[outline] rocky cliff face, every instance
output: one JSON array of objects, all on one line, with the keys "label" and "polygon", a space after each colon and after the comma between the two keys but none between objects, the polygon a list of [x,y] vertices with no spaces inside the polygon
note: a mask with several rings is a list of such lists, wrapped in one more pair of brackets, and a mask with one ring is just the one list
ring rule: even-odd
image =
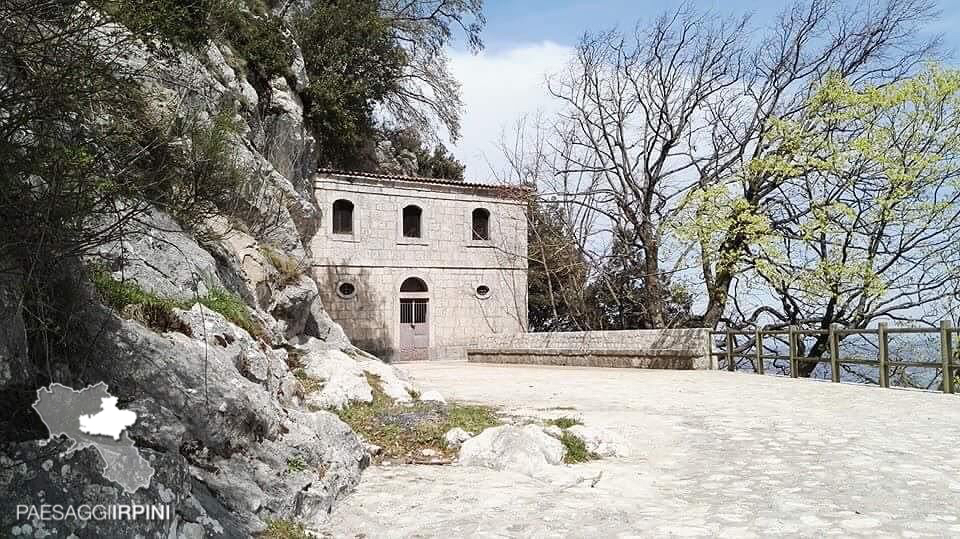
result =
[{"label": "rocky cliff face", "polygon": [[[146,44],[124,61],[145,73],[141,81],[158,109],[206,121],[225,108],[236,111],[237,130],[229,142],[239,161],[255,175],[257,188],[244,194],[241,220],[212,219],[199,231],[186,231],[170,216],[156,209],[125,232],[122,240],[103,246],[87,262],[103,265],[113,278],[179,303],[161,329],[148,327],[134,308],[117,311],[103,304],[89,283],[83,290],[85,307],[75,315],[87,349],[76,352],[88,359],[81,367],[51,365],[51,379],[76,387],[104,381],[123,407],[137,412],[138,420],[129,433],[156,472],[150,487],[129,495],[101,475],[103,463],[92,449],[63,454],[69,443],[28,441],[0,446],[0,535],[97,537],[244,537],[264,529],[272,519],[292,519],[309,525],[321,523],[337,501],[354,487],[369,459],[361,439],[334,414],[305,405],[307,390],[294,374],[300,357],[320,358],[352,347],[340,327],[327,317],[310,271],[309,239],[317,230],[322,215],[312,198],[311,174],[316,167],[316,142],[304,126],[299,91],[308,83],[299,52],[287,78],[278,77],[254,88],[228,46],[212,44],[199,56],[179,51],[173,58],[156,56]],[[121,503],[170,504],[173,518],[165,521],[39,522],[13,519],[15,505]],[[15,279],[0,280],[0,393],[19,384],[18,367],[28,354]],[[226,290],[244,299],[257,332],[242,328],[196,301],[216,290]],[[395,377],[393,368],[381,363],[358,369]]]}]

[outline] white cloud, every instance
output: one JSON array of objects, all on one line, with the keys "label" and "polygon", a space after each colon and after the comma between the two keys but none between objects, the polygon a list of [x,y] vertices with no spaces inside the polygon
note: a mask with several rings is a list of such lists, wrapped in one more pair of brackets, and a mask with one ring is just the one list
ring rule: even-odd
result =
[{"label": "white cloud", "polygon": [[87,434],[109,436],[118,441],[122,431],[136,422],[137,414],[131,411],[118,409],[116,405],[118,401],[117,397],[101,398],[101,411],[93,415],[79,415],[79,430]]},{"label": "white cloud", "polygon": [[535,114],[538,110],[548,112],[557,106],[546,90],[545,77],[561,70],[570,58],[572,48],[550,42],[519,45],[501,52],[491,53],[484,51],[477,55],[458,51],[451,54],[451,66],[453,74],[462,83],[462,96],[465,107],[462,123],[462,137],[452,149],[455,156],[467,165],[467,177],[469,181],[486,182],[490,177],[490,162],[499,171],[503,161],[498,154],[496,146],[504,129],[510,129],[523,114]]}]

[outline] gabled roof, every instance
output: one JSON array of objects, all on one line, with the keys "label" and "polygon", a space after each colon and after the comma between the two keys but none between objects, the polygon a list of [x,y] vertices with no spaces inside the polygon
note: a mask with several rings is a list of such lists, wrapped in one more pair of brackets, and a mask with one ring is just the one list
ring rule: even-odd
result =
[{"label": "gabled roof", "polygon": [[341,177],[365,179],[377,179],[432,184],[486,191],[503,198],[524,198],[532,192],[531,188],[519,186],[510,186],[456,181],[454,180],[392,174],[375,173],[371,172],[342,170],[329,168],[318,168],[317,173]]}]

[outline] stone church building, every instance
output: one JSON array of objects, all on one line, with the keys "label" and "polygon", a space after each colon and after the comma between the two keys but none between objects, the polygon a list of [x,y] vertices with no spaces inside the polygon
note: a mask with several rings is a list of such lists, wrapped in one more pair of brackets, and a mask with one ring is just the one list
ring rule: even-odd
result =
[{"label": "stone church building", "polygon": [[388,360],[463,359],[466,348],[473,346],[481,336],[523,333],[527,327],[527,228],[524,189],[443,180],[323,169],[316,176],[315,193],[323,215],[323,223],[312,243],[314,268],[324,303],[333,319],[342,326],[355,345]]}]

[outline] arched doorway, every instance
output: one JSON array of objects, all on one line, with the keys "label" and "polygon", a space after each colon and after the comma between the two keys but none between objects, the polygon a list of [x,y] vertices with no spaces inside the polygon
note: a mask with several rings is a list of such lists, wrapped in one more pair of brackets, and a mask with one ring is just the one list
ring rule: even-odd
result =
[{"label": "arched doorway", "polygon": [[429,339],[429,290],[426,283],[422,279],[415,277],[409,277],[400,285],[399,304],[400,311],[399,316],[400,325],[399,330],[399,348],[401,361],[423,360],[428,359]]}]

